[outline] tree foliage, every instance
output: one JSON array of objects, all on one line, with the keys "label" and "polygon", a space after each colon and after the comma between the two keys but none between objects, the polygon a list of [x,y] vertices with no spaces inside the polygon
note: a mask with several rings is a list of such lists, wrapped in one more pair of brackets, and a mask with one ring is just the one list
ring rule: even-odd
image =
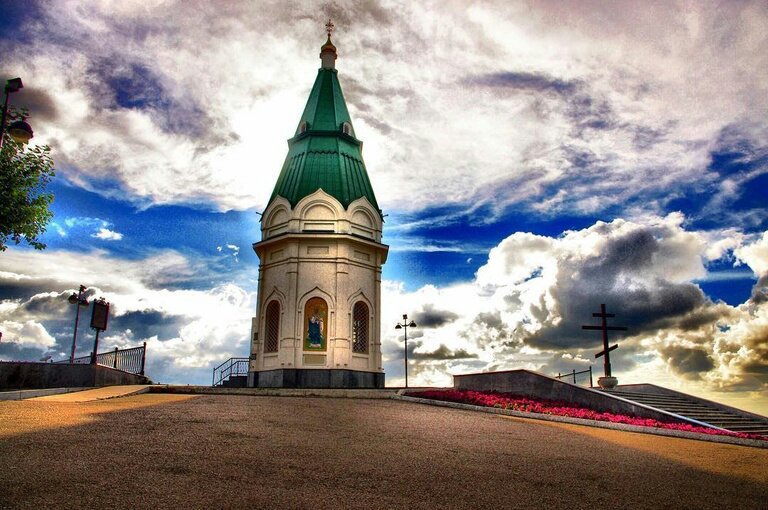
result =
[{"label": "tree foliage", "polygon": [[48,145],[27,147],[5,135],[0,153],[0,251],[5,251],[10,239],[17,245],[23,240],[36,249],[43,249],[47,246],[39,241],[53,215],[49,208],[53,200],[53,193],[46,193],[46,186],[54,175],[54,165]]}]

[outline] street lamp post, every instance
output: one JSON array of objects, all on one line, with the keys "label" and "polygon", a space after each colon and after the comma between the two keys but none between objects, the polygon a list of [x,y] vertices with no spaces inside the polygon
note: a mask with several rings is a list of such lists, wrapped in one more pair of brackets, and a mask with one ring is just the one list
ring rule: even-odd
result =
[{"label": "street lamp post", "polygon": [[403,314],[403,324],[397,323],[394,329],[404,329],[405,351],[404,350],[405,376],[405,388],[408,388],[408,365],[407,342],[407,331],[408,327],[417,327],[416,323],[412,319],[409,323],[407,314]]},{"label": "street lamp post", "polygon": [[69,304],[76,305],[76,311],[74,333],[70,359],[70,363],[74,363],[76,347],[76,342],[79,319],[79,315],[80,307],[83,306],[87,307],[89,303],[86,298],[83,297],[83,293],[88,289],[84,286],[80,285],[78,294],[73,293],[68,299]]},{"label": "street lamp post", "polygon": [[[2,112],[0,119],[0,147],[2,147],[6,129],[6,122],[8,115],[8,107],[9,95],[20,90],[23,86],[21,78],[7,79],[7,81],[4,87],[4,94]],[[33,137],[33,133],[29,124],[23,118],[12,123],[9,127],[8,131],[12,138],[18,142],[22,143],[26,143]]]}]

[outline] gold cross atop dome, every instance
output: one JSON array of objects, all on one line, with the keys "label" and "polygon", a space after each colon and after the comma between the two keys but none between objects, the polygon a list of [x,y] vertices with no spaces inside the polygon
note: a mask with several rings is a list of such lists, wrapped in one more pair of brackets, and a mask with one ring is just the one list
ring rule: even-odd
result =
[{"label": "gold cross atop dome", "polygon": [[328,35],[325,43],[321,48],[320,56],[322,64],[321,67],[325,69],[335,69],[335,61],[337,57],[336,48],[331,41],[331,33],[334,31],[335,27],[330,18],[325,25],[326,31]]}]

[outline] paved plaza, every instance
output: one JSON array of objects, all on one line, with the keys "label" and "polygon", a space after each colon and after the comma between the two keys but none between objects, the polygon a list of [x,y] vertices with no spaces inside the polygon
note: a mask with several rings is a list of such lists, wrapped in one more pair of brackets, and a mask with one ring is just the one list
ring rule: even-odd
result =
[{"label": "paved plaza", "polygon": [[538,421],[389,400],[254,396],[143,394],[90,402],[78,397],[0,402],[0,508],[545,508],[763,508],[768,498],[768,450]]}]

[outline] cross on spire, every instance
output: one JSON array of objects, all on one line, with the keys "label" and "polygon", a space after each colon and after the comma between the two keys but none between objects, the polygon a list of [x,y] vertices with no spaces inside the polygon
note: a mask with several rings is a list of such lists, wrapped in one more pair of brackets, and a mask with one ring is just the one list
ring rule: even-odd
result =
[{"label": "cross on spire", "polygon": [[329,18],[327,23],[325,25],[326,31],[328,35],[328,37],[330,37],[332,32],[335,30],[335,26],[332,22],[330,18]]},{"label": "cross on spire", "polygon": [[606,313],[606,304],[600,304],[600,313],[593,313],[592,316],[601,318],[601,326],[587,325],[583,325],[581,329],[588,330],[602,330],[603,350],[595,355],[595,359],[604,356],[604,369],[605,377],[611,377],[610,351],[614,350],[618,348],[617,343],[609,347],[608,342],[608,337],[607,333],[609,330],[616,331],[626,331],[627,327],[617,326],[608,326],[606,319],[615,317],[615,314]]}]

